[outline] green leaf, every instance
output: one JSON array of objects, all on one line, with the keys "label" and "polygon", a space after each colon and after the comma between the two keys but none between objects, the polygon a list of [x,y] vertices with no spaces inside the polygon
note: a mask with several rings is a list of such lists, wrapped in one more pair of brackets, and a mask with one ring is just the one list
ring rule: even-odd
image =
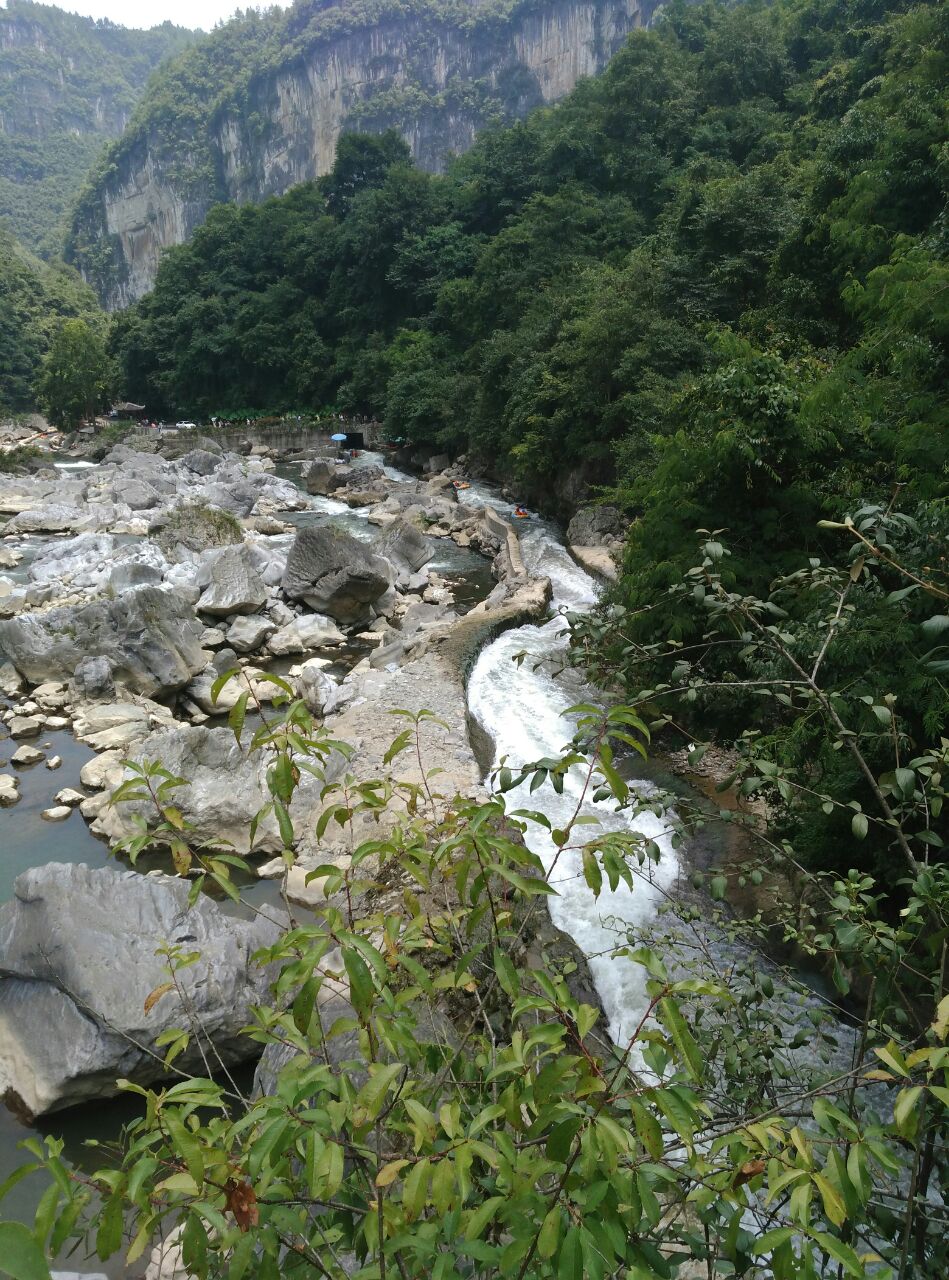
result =
[{"label": "green leaf", "polygon": [[0,1273],[10,1277],[14,1280],[50,1280],[50,1270],[42,1251],[27,1226],[17,1222],[0,1222]]},{"label": "green leaf", "polygon": [[523,876],[499,864],[492,864],[490,870],[496,873],[519,889],[528,896],[547,895],[555,895],[556,891],[544,879]]},{"label": "green leaf", "polygon": [[374,987],[370,971],[363,959],[355,951],[345,950],[343,958],[350,985],[350,996],[353,1006],[361,1018],[365,1020],[371,1011]]},{"label": "green leaf", "polygon": [[949,628],[949,616],[942,614],[938,614],[932,616],[921,623],[920,626],[921,631],[928,637],[932,637],[940,634]]},{"label": "green leaf", "polygon": [[749,1249],[751,1255],[757,1257],[771,1252],[782,1244],[793,1238],[796,1233],[791,1227],[780,1227],[765,1233],[752,1243]]},{"label": "green leaf", "polygon": [[277,819],[280,836],[285,848],[292,848],[294,841],[294,831],[291,819],[284,805],[280,800],[275,798],[273,802],[273,811]]},{"label": "green leaf", "polygon": [[516,1000],[520,994],[520,986],[516,971],[511,961],[500,948],[494,948],[494,971],[503,990],[512,1000]]},{"label": "green leaf", "polygon": [[401,1074],[404,1068],[401,1063],[376,1066],[372,1069],[373,1073],[357,1094],[356,1103],[365,1108],[371,1118],[375,1118],[381,1109],[383,1100],[390,1087]]},{"label": "green leaf", "polygon": [[211,703],[216,703],[221,692],[228,683],[234,678],[240,675],[240,668],[232,668],[223,673],[213,682],[210,693]]},{"label": "green leaf", "polygon": [[558,1261],[558,1280],[583,1280],[583,1258],[581,1229],[572,1226],[564,1238]]},{"label": "green leaf", "polygon": [[124,1226],[123,1203],[121,1196],[114,1195],[107,1203],[99,1219],[96,1241],[96,1253],[104,1261],[116,1253],[121,1246]]},{"label": "green leaf", "polygon": [[559,1206],[555,1206],[546,1215],[538,1236],[537,1254],[543,1259],[549,1259],[556,1251],[559,1240],[562,1216]]},{"label": "green leaf", "polygon": [[291,758],[287,751],[282,751],[269,771],[268,782],[272,794],[287,806],[292,798],[297,778]]},{"label": "green leaf", "polygon": [[861,812],[853,815],[851,824],[853,835],[858,839],[864,839],[868,832],[868,820],[866,815]]},{"label": "green leaf", "polygon": [[680,1059],[693,1080],[697,1082],[702,1078],[703,1064],[702,1055],[682,1015],[677,1002],[670,997],[663,997],[658,1003],[658,1015],[670,1034]]},{"label": "green leaf", "polygon": [[634,1101],[630,1105],[637,1134],[643,1146],[650,1156],[655,1160],[661,1159],[664,1147],[661,1127],[658,1121],[641,1103]]},{"label": "green leaf", "polygon": [[841,1264],[848,1273],[862,1280],[866,1273],[857,1255],[854,1250],[836,1237],[828,1233],[814,1231],[812,1234],[813,1238],[824,1252]]},{"label": "green leaf", "polygon": [[196,1185],[200,1188],[204,1178],[204,1166],[201,1148],[199,1143],[192,1133],[190,1133],[172,1109],[166,1108],[163,1114],[173,1147],[184,1159],[190,1174]]},{"label": "green leaf", "polygon": [[582,864],[585,881],[595,897],[599,896],[602,886],[602,873],[594,851],[588,845],[582,849]]},{"label": "green leaf", "polygon": [[836,1226],[841,1227],[846,1219],[846,1209],[839,1191],[833,1185],[826,1176],[820,1173],[814,1173],[813,1180],[820,1193],[827,1218]]},{"label": "green leaf", "polygon": [[337,1142],[328,1142],[321,1161],[324,1177],[323,1192],[328,1197],[335,1196],[342,1184],[345,1172],[345,1158],[342,1146]]},{"label": "green leaf", "polygon": [[249,691],[244,691],[240,696],[228,715],[228,725],[239,743],[245,720]]},{"label": "green leaf", "polygon": [[891,1041],[886,1047],[873,1047],[873,1053],[891,1070],[904,1077],[909,1077],[906,1065],[895,1043]]},{"label": "green leaf", "polygon": [[558,1163],[564,1163],[568,1157],[572,1148],[574,1140],[583,1123],[583,1118],[579,1116],[572,1116],[553,1127],[548,1136],[546,1151],[548,1158]]},{"label": "green leaf", "polygon": [[464,1231],[464,1238],[469,1241],[481,1238],[487,1225],[492,1221],[501,1207],[506,1202],[507,1196],[495,1196],[487,1199],[471,1214]]},{"label": "green leaf", "polygon": [[916,1106],[922,1091],[921,1086],[914,1086],[901,1090],[897,1097],[894,1107],[894,1122],[900,1136],[911,1140],[915,1135],[918,1122]]},{"label": "green leaf", "polygon": [[894,772],[896,783],[900,790],[904,799],[908,800],[912,799],[915,791],[916,781],[916,777],[915,773],[912,769],[904,768],[897,768]]},{"label": "green leaf", "polygon": [[14,1186],[25,1177],[43,1166],[35,1162],[20,1165],[0,1186],[0,1201],[4,1198],[8,1192],[12,1190]]},{"label": "green leaf", "polygon": [[945,1042],[949,1033],[949,995],[946,995],[940,1000],[932,1026],[933,1031],[939,1040]]},{"label": "green leaf", "polygon": [[399,733],[390,745],[383,758],[383,764],[388,765],[412,743],[414,736],[414,729],[409,728]]}]

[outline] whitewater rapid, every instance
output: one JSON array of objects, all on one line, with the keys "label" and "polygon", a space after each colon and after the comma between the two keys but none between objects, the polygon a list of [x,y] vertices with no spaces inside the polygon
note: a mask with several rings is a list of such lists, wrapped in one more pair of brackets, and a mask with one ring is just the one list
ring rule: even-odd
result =
[{"label": "whitewater rapid", "polygon": [[[532,574],[551,578],[553,617],[546,623],[510,629],[481,651],[467,687],[470,711],[495,744],[495,767],[505,758],[509,768],[561,753],[575,732],[572,720],[564,713],[579,701],[596,701],[596,694],[577,685],[574,674],[558,676],[568,635],[562,611],[581,612],[594,606],[599,591],[595,580],[573,561],[553,526],[534,517],[518,528],[524,560]],[[529,822],[526,843],[544,862],[558,895],[547,899],[553,923],[572,937],[587,957],[615,1042],[624,1043],[630,1038],[648,1002],[643,969],[625,958],[613,958],[613,949],[654,920],[660,903],[677,878],[680,865],[662,822],[653,816],[616,814],[614,804],[585,800],[580,812],[597,818],[601,829],[635,831],[658,842],[661,860],[634,877],[634,890],[622,884],[612,893],[606,885],[596,899],[582,876],[580,851],[559,853],[545,828]],[[530,795],[528,783],[504,796],[508,811],[524,808],[543,812],[554,828],[562,827],[575,811],[586,773],[577,767],[568,776],[561,796],[547,784]],[[470,505],[489,503],[505,515],[513,510],[480,485],[474,485],[462,495]],[[599,828],[585,825],[575,827],[574,844],[593,837]],[[648,793],[651,784],[632,780],[629,785]]]}]

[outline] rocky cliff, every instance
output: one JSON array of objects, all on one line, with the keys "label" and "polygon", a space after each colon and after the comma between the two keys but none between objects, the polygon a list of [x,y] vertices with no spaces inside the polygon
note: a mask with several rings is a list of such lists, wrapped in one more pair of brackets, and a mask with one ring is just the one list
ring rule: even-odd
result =
[{"label": "rocky cliff", "polygon": [[148,31],[131,30],[24,0],[9,0],[6,8],[0,9],[0,217],[30,249],[55,249],[57,222],[76,199],[84,177],[104,143],[122,134],[153,70],[166,57],[184,49],[195,36],[168,23]]},{"label": "rocky cliff", "polygon": [[346,129],[376,132],[398,128],[421,166],[438,171],[451,153],[466,149],[484,124],[515,118],[565,95],[581,77],[598,73],[634,27],[647,25],[657,0],[520,0],[483,4],[426,0],[361,0],[325,7],[307,0],[284,14],[238,18],[177,61],[158,94],[146,97],[132,124],[92,178],[74,216],[68,253],[109,309],[124,307],[150,290],[162,250],[186,239],[217,201],[255,202],[330,170],[338,137]]}]

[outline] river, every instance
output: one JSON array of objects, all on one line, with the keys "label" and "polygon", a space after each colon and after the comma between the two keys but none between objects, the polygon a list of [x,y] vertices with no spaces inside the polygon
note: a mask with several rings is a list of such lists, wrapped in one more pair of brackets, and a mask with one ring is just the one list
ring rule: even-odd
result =
[{"label": "river", "polygon": [[[469,710],[493,743],[495,766],[504,758],[513,766],[561,753],[574,731],[566,710],[576,702],[597,700],[574,670],[562,670],[567,628],[562,613],[587,610],[597,602],[599,584],[571,558],[555,525],[537,517],[516,521],[525,563],[533,574],[550,578],[553,596],[550,621],[521,626],[503,633],[481,652],[469,677]],[[677,884],[681,862],[658,817],[617,814],[614,805],[586,800],[581,811],[609,830],[637,830],[658,843],[662,855],[657,865],[636,875],[632,891],[624,885],[595,899],[581,876],[578,853],[560,854],[544,829],[532,823],[526,841],[549,869],[557,861],[551,878],[559,896],[548,901],[554,922],[574,939],[588,958],[614,1040],[625,1042],[646,1004],[643,969],[611,954],[631,926],[637,933],[654,924],[659,903]],[[13,874],[27,865],[53,860],[104,861],[108,851],[89,833],[77,812],[58,830],[38,821],[38,813],[59,786],[76,784],[79,766],[89,753],[65,734],[55,744],[65,762],[57,776],[40,767],[24,775],[24,800],[14,809],[0,812],[0,826],[17,833],[6,849],[1,901],[11,893]],[[131,1113],[127,1102],[106,1102],[54,1117],[32,1132],[54,1132],[68,1138],[68,1156],[78,1164],[97,1164],[96,1154],[84,1153],[80,1142],[87,1136],[112,1137]],[[554,827],[563,826],[575,809],[583,784],[583,772],[576,768],[568,777],[561,796],[548,785],[528,796],[526,786],[507,795],[508,808],[542,809]],[[458,580],[472,579],[472,597],[484,595],[488,577],[484,560],[445,541],[437,546],[436,559],[427,566]],[[310,510],[293,518],[295,523],[331,521],[364,540],[376,534],[364,515],[330,499],[314,499]],[[22,1160],[15,1143],[28,1133],[0,1108],[0,1180]],[[500,515],[513,516],[513,508],[488,487],[474,481],[459,497],[471,506],[491,505]],[[28,1178],[3,1206],[3,1215],[30,1218],[38,1190]],[[654,783],[645,777],[630,779],[631,785],[648,792]],[[392,479],[413,479],[389,467]]]}]

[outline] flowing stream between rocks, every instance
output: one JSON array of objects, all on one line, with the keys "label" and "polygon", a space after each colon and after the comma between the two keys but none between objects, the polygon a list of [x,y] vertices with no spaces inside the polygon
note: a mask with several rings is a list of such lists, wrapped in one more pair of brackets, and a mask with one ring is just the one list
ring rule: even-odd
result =
[{"label": "flowing stream between rocks", "polygon": [[[571,672],[557,673],[566,643],[566,626],[561,610],[582,611],[593,606],[598,594],[598,583],[573,560],[552,523],[535,518],[518,522],[523,558],[530,573],[551,579],[553,617],[547,623],[511,628],[487,646],[479,656],[469,679],[468,696],[471,713],[495,744],[495,766],[506,756],[512,767],[544,757],[557,757],[570,739],[573,725],[565,714],[572,704],[597,699]],[[653,919],[661,889],[671,886],[678,874],[679,862],[659,819],[640,814],[634,828],[658,842],[663,854],[651,880],[639,877],[634,891],[622,884],[612,893],[607,886],[596,900],[583,879],[579,853],[559,854],[546,829],[531,823],[526,842],[549,869],[557,858],[552,880],[559,896],[548,901],[554,923],[572,937],[588,958],[614,1041],[626,1040],[640,1017],[646,1000],[642,969],[609,953],[627,927]],[[546,786],[530,795],[528,782],[507,795],[508,807],[542,810],[554,828],[563,827],[574,812],[583,789],[585,772],[578,767],[570,772],[561,795]],[[608,803],[585,800],[581,812],[607,829],[631,829],[629,820]],[[475,484],[461,496],[468,503],[490,502],[501,515],[514,512],[483,487]]]}]

